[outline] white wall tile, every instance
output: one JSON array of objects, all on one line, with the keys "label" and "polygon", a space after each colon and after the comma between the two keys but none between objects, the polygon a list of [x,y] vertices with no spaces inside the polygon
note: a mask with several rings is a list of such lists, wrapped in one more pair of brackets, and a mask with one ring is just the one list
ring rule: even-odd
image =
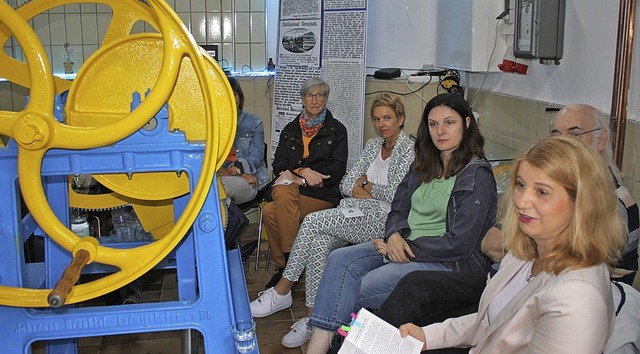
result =
[{"label": "white wall tile", "polygon": [[221,10],[224,12],[231,12],[232,10],[232,0],[221,0],[222,4],[221,5]]},{"label": "white wall tile", "polygon": [[80,5],[80,9],[81,13],[86,14],[92,13],[96,13],[97,11],[97,7],[95,3],[81,3]]},{"label": "white wall tile", "polygon": [[79,3],[72,3],[74,4],[70,4],[64,5],[64,10],[66,14],[70,14],[74,13],[76,14],[80,13],[80,8],[81,8]]},{"label": "white wall tile", "polygon": [[251,62],[250,61],[250,44],[236,44],[235,49],[235,62],[234,66],[236,71],[242,71],[242,72],[252,70],[249,68],[245,68],[244,65],[250,66]]},{"label": "white wall tile", "polygon": [[263,13],[251,13],[251,29],[250,27],[251,34],[251,41],[254,43],[266,39],[266,26],[265,17]]},{"label": "white wall tile", "polygon": [[236,0],[234,4],[235,6],[235,11],[249,11],[250,9],[250,1],[248,0]]},{"label": "white wall tile", "polygon": [[112,18],[111,13],[98,13],[97,18],[97,25],[98,39],[101,45]]},{"label": "white wall tile", "polygon": [[222,42],[221,25],[221,18],[220,14],[213,13],[209,13],[207,16],[207,23],[208,27],[207,34],[207,43],[216,42]]},{"label": "white wall tile", "polygon": [[206,11],[205,0],[191,0],[191,7],[190,11],[193,12],[202,12]]},{"label": "white wall tile", "polygon": [[49,10],[48,10],[50,14],[60,14],[64,13],[64,6],[59,6],[52,8]]},{"label": "white wall tile", "polygon": [[86,45],[84,46],[83,47],[83,62],[86,62],[90,57],[94,53],[98,50],[99,46],[97,45]]},{"label": "white wall tile", "polygon": [[51,45],[63,45],[66,41],[65,19],[63,14],[50,14],[49,19],[50,17]]},{"label": "white wall tile", "polygon": [[227,42],[232,40],[233,20],[232,14],[224,13],[222,17],[222,25],[223,23],[222,29],[223,41]]},{"label": "white wall tile", "polygon": [[92,14],[81,14],[82,30],[82,39],[84,45],[95,45],[99,44],[98,30],[97,15],[92,13]]},{"label": "white wall tile", "polygon": [[[16,47],[14,50],[13,58],[20,61],[25,61],[22,51],[22,48],[20,47]],[[47,49],[51,46],[47,45],[45,46],[44,47],[46,53],[47,51]],[[49,55],[49,53],[46,54]]]},{"label": "white wall tile", "polygon": [[176,0],[175,2],[175,6],[173,7],[176,12],[189,12],[191,11],[191,7],[190,0]]},{"label": "white wall tile", "polygon": [[206,0],[206,7],[208,12],[220,12],[221,10],[221,4],[220,0]]},{"label": "white wall tile", "polygon": [[250,6],[252,11],[265,11],[265,1],[263,0],[250,0]]},{"label": "white wall tile", "polygon": [[49,19],[49,14],[41,14],[37,15],[33,18],[33,23],[32,25],[42,45],[49,45],[51,42],[50,34]]},{"label": "white wall tile", "polygon": [[230,43],[223,43],[221,51],[222,55],[222,57],[218,59],[222,59],[226,60],[221,63],[223,67],[234,66],[234,54],[233,45]]},{"label": "white wall tile", "polygon": [[205,43],[207,39],[206,17],[204,13],[191,13],[191,32],[196,42],[201,43]]},{"label": "white wall tile", "polygon": [[[50,47],[51,49],[50,59],[51,59],[53,71],[55,73],[63,73],[64,69],[63,65],[64,55],[65,54],[63,45],[54,45]],[[78,66],[74,57],[74,63],[73,67],[75,72],[77,72]]]},{"label": "white wall tile", "polygon": [[181,12],[176,14],[178,14],[178,15],[181,19],[186,27],[191,31],[191,20],[190,13],[186,12]]},{"label": "white wall tile", "polygon": [[97,12],[100,13],[112,13],[112,9],[108,5],[102,4],[97,4]]},{"label": "white wall tile", "polygon": [[82,34],[83,30],[82,25],[82,19],[79,13],[68,14],[68,12],[65,16],[65,25],[67,37],[67,42],[73,45],[82,45],[83,41]]},{"label": "white wall tile", "polygon": [[251,44],[251,65],[254,71],[259,71],[265,69],[266,65],[266,46],[263,44]]},{"label": "white wall tile", "polygon": [[248,13],[235,13],[235,39],[236,43],[249,43],[250,39],[250,22]]}]

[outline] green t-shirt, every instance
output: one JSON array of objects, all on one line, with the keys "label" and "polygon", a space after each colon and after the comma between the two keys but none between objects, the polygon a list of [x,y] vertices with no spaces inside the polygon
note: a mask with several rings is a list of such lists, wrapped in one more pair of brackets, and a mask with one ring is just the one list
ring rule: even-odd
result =
[{"label": "green t-shirt", "polygon": [[411,208],[408,217],[408,223],[412,231],[407,239],[414,240],[420,237],[440,237],[446,232],[446,214],[449,199],[456,180],[456,175],[446,179],[435,179],[428,183],[424,183],[412,194],[411,201]]}]

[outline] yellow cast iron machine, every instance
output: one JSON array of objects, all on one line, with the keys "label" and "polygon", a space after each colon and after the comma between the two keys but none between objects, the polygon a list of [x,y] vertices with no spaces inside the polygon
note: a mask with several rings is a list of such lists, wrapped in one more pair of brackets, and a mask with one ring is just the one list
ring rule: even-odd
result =
[{"label": "yellow cast iron machine", "polygon": [[[22,111],[0,111],[0,133],[8,143],[0,146],[0,317],[0,339],[3,353],[29,352],[31,342],[46,339],[49,352],[76,353],[75,338],[130,333],[181,330],[189,334],[192,328],[202,333],[205,350],[212,353],[236,353],[230,327],[235,320],[251,318],[242,264],[238,250],[225,250],[216,172],[229,150],[235,133],[236,110],[231,90],[221,69],[195,42],[174,12],[162,0],[112,0],[90,1],[108,6],[113,14],[100,48],[81,66],[73,82],[54,77],[50,61],[34,30],[28,24],[35,16],[56,7],[79,2],[60,0],[34,0],[14,10],[5,2],[0,2],[0,42],[4,44],[10,39],[20,47],[24,61],[0,52],[0,76],[29,90],[28,102]],[[132,204],[146,231],[153,233],[154,241],[134,244],[107,244],[94,236],[78,237],[69,229],[69,208],[105,209]],[[178,297],[176,301],[113,306],[72,306],[125,286],[159,264],[177,268]],[[113,192],[105,195],[76,195],[69,189],[69,179],[79,175],[90,175]],[[33,235],[45,237],[44,262],[26,263],[24,255],[24,240]],[[95,281],[76,284],[81,272],[103,273]],[[132,34],[134,26],[141,23],[151,31]],[[68,90],[66,105],[61,107],[58,97]]]}]

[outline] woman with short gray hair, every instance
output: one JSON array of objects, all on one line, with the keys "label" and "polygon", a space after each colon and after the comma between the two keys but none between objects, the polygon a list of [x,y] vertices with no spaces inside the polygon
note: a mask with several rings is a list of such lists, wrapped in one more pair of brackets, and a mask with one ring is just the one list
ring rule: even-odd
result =
[{"label": "woman with short gray hair", "polygon": [[338,121],[326,107],[329,93],[329,85],[318,77],[305,80],[301,89],[302,112],[282,129],[272,165],[275,177],[270,196],[272,200],[263,208],[263,216],[272,258],[277,271],[265,288],[271,288],[280,280],[290,252],[302,221],[309,213],[335,207],[341,198],[339,184],[346,171],[348,152],[347,131],[343,124]]}]

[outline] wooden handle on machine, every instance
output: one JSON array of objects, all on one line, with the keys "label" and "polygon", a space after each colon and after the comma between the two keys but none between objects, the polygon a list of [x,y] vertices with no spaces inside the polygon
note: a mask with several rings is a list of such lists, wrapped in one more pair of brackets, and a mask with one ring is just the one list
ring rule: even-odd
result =
[{"label": "wooden handle on machine", "polygon": [[90,254],[88,251],[81,249],[76,252],[70,265],[65,270],[61,278],[57,283],[54,288],[48,296],[48,302],[50,306],[55,308],[60,307],[64,304],[74,285],[78,280],[84,267],[90,259]]}]

